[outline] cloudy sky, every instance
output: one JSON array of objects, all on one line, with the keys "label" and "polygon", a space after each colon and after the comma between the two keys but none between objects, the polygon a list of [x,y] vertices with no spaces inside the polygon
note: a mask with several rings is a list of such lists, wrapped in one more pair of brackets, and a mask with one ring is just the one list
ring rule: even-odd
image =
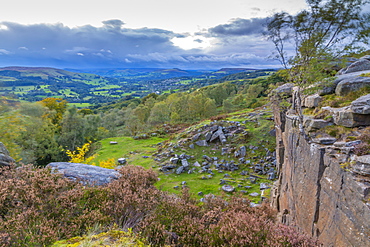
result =
[{"label": "cloudy sky", "polygon": [[283,10],[294,14],[305,7],[305,0],[146,0],[106,0],[102,1],[80,0],[11,0],[0,7],[0,66],[43,66],[63,68],[135,68],[145,67],[193,69],[206,68],[241,67],[264,68],[279,66],[276,62],[268,59],[273,49],[270,42],[266,41],[261,34],[266,18],[274,13]]}]

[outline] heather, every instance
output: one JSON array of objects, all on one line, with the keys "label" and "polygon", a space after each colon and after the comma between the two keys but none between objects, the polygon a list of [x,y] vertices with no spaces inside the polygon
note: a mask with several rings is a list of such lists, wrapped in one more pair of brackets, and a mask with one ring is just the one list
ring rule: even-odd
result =
[{"label": "heather", "polygon": [[210,195],[206,197],[205,202],[201,203],[184,190],[181,196],[177,196],[160,191],[154,187],[157,177],[152,170],[146,170],[138,166],[126,166],[120,169],[120,178],[104,186],[85,186],[77,181],[71,181],[58,174],[53,174],[50,170],[29,165],[20,167],[6,167],[1,169],[0,190],[0,236],[1,246],[47,246],[59,240],[82,236],[95,226],[100,224],[102,232],[107,231],[113,227],[122,231],[132,230],[140,239],[144,239],[146,243],[155,246],[169,245],[174,246],[317,246],[317,244],[308,238],[299,234],[292,228],[275,223],[275,212],[266,206],[251,208],[248,200],[235,196],[225,200]]}]

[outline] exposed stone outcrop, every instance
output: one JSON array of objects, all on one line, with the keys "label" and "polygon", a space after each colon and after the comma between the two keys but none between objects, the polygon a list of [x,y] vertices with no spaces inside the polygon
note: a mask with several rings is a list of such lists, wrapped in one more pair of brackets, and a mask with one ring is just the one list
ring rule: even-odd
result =
[{"label": "exposed stone outcrop", "polygon": [[358,60],[354,62],[350,65],[348,67],[344,68],[338,72],[338,75],[346,74],[355,72],[359,71],[370,70],[370,62],[368,59],[364,59],[368,56],[361,58]]},{"label": "exposed stone outcrop", "polygon": [[357,158],[355,165],[348,170],[343,168],[343,162],[351,161],[352,144],[336,142],[335,138],[325,138],[312,140],[302,135],[298,116],[289,114],[282,108],[277,96],[273,105],[274,110],[277,144],[276,154],[278,173],[279,177],[272,189],[271,205],[279,211],[279,220],[286,224],[293,225],[311,236],[316,237],[326,246],[370,246],[370,206],[369,201],[370,184],[367,175],[370,171],[370,159]]},{"label": "exposed stone outcrop", "polygon": [[322,98],[322,97],[318,95],[320,94],[313,94],[315,95],[311,95],[307,97],[306,96],[304,103],[305,107],[311,108],[318,107],[319,103],[321,102]]},{"label": "exposed stone outcrop", "polygon": [[8,151],[2,142],[0,142],[0,167],[3,166],[8,166],[12,164],[15,164],[15,160],[11,157],[10,156]]},{"label": "exposed stone outcrop", "polygon": [[347,74],[337,75],[336,78],[333,83],[335,91],[336,94],[342,96],[348,94],[348,93],[370,85],[370,77],[362,76],[362,75],[370,73],[370,70],[362,70],[364,71],[360,71],[352,72]]},{"label": "exposed stone outcrop", "polygon": [[80,181],[85,184],[92,185],[103,185],[108,183],[113,180],[118,179],[120,173],[114,170],[90,165],[77,163],[59,162],[54,162],[47,165],[47,167],[52,169],[53,172],[61,173],[65,177],[75,181]]}]

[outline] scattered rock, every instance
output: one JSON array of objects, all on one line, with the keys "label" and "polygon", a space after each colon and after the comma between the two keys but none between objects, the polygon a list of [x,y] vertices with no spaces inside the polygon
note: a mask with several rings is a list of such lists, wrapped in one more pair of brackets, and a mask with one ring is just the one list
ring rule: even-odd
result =
[{"label": "scattered rock", "polygon": [[256,197],[258,197],[260,194],[256,192],[252,192],[254,193],[250,193],[249,196]]},{"label": "scattered rock", "polygon": [[118,164],[123,165],[125,165],[127,162],[126,158],[120,158],[117,160]]},{"label": "scattered rock", "polygon": [[236,189],[232,186],[230,185],[223,185],[222,188],[223,191],[228,192],[232,192]]},{"label": "scattered rock", "polygon": [[189,164],[187,160],[186,159],[182,159],[181,162],[183,167],[187,168],[188,166],[189,168]]},{"label": "scattered rock", "polygon": [[245,146],[241,146],[240,149],[240,155],[241,157],[245,157],[246,155],[246,147]]},{"label": "scattered rock", "polygon": [[119,143],[115,141],[110,141],[110,145],[115,145]]},{"label": "scattered rock", "polygon": [[193,165],[195,167],[201,167],[201,166],[197,160]]},{"label": "scattered rock", "polygon": [[265,183],[261,183],[260,186],[260,190],[270,189],[269,188],[271,187]]},{"label": "scattered rock", "polygon": [[185,167],[183,166],[181,166],[176,169],[176,174],[179,175],[185,171]]},{"label": "scattered rock", "polygon": [[200,146],[208,146],[208,144],[206,140],[200,140],[194,143],[197,145]]}]

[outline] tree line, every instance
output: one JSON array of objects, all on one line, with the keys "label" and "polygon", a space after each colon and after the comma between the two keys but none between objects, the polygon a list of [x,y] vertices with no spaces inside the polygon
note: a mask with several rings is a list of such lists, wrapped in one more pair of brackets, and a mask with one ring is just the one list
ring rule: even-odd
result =
[{"label": "tree line", "polygon": [[67,150],[73,151],[89,142],[94,143],[104,138],[127,135],[128,136],[135,136],[157,130],[164,124],[180,124],[185,123],[189,124],[218,115],[250,107],[252,108],[260,106],[265,103],[266,89],[281,79],[277,74],[266,78],[240,81],[238,83],[226,82],[205,87],[188,92],[158,95],[154,93],[148,95],[140,99],[136,98],[126,98],[121,102],[108,105],[103,108],[93,109],[78,109],[74,107],[69,107],[66,100],[58,98],[46,98],[38,102],[10,104],[6,98],[1,99],[2,103],[0,107],[0,141],[4,143],[10,151],[12,156],[18,161],[26,164],[31,163],[42,166],[54,161],[67,161],[69,157],[65,154]]}]

